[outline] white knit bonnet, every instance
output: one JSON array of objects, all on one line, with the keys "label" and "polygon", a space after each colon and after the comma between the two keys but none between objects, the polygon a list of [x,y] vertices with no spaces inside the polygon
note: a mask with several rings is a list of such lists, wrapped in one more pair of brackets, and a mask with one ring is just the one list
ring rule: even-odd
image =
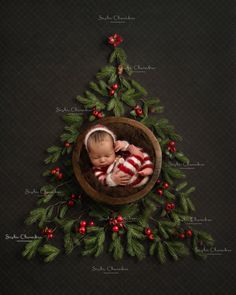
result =
[{"label": "white knit bonnet", "polygon": [[116,140],[116,135],[109,129],[105,126],[101,124],[96,124],[98,125],[93,126],[86,134],[84,141],[84,143],[87,151],[87,146],[88,140],[91,134],[97,131],[104,131],[111,135],[113,139],[114,143]]}]

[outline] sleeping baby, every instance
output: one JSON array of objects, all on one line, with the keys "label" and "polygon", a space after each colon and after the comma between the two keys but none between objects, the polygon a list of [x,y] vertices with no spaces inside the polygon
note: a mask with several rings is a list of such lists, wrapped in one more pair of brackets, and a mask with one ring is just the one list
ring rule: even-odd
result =
[{"label": "sleeping baby", "polygon": [[[116,140],[116,135],[109,129],[105,125],[97,124],[90,129],[85,136],[84,143],[89,156],[90,160],[93,165],[93,170],[95,175],[102,184],[108,186],[116,186],[120,185],[125,186],[139,187],[147,183],[149,177],[153,172],[153,164],[148,154],[142,151],[142,149],[133,145],[126,141]],[[124,155],[116,155],[117,151],[122,151]]]}]

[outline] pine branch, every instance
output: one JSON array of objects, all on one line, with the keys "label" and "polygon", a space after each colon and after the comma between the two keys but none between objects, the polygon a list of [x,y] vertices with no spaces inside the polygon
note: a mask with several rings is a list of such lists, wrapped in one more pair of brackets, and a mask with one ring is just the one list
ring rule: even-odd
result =
[{"label": "pine branch", "polygon": [[77,114],[78,113],[69,113],[63,116],[63,118],[64,122],[68,125],[76,125],[77,129],[78,128],[82,125],[83,121],[83,117],[82,116]]},{"label": "pine branch", "polygon": [[213,238],[210,234],[205,231],[199,230],[194,230],[194,235],[197,236],[198,239],[204,242],[207,246],[212,247],[215,243],[214,239]]},{"label": "pine branch", "polygon": [[178,184],[175,189],[177,192],[181,191],[182,189],[186,187],[188,183],[186,182],[182,182]]},{"label": "pine branch", "polygon": [[96,236],[88,236],[83,239],[85,248],[81,251],[81,255],[86,256],[91,255],[95,255],[93,256],[97,257],[102,253],[104,249],[105,233],[104,228],[102,227],[98,229],[97,228],[99,227],[91,227],[87,229],[87,232],[90,233],[94,234]]},{"label": "pine branch", "polygon": [[132,204],[130,205],[126,205],[122,207],[120,207],[119,211],[122,216],[126,219],[134,216],[138,213],[139,213],[139,208],[138,204]]},{"label": "pine branch", "polygon": [[56,193],[56,188],[52,185],[48,184],[50,185],[46,185],[42,187],[41,186],[40,193],[41,194],[43,194],[43,197],[40,199],[42,199],[42,203],[46,203],[49,202]]},{"label": "pine branch", "polygon": [[51,155],[47,157],[44,161],[46,164],[53,163],[57,162],[60,157],[62,152],[62,148],[57,146],[52,146],[47,149],[48,154],[49,152],[50,154]]},{"label": "pine branch", "polygon": [[131,82],[132,86],[138,90],[141,94],[146,96],[148,94],[145,88],[138,83],[137,81],[133,80],[131,80]]},{"label": "pine branch", "polygon": [[42,241],[43,238],[41,236],[41,238],[33,240],[29,242],[25,245],[25,248],[23,252],[22,251],[22,256],[28,259],[31,259],[36,255],[37,251],[37,250],[39,246]]},{"label": "pine branch", "polygon": [[163,264],[166,262],[166,257],[164,247],[162,242],[160,241],[158,242],[157,243],[157,257],[160,263]]},{"label": "pine branch", "polygon": [[60,219],[64,218],[65,215],[68,209],[68,205],[67,204],[63,206],[62,206],[59,211],[59,218],[62,218]]},{"label": "pine branch", "polygon": [[91,89],[103,96],[108,96],[108,92],[106,88],[105,89],[101,87],[101,88],[94,82],[90,82],[89,85]]},{"label": "pine branch", "polygon": [[176,152],[175,151],[174,156],[179,162],[189,164],[190,160],[181,152]]},{"label": "pine branch", "polygon": [[61,141],[65,142],[72,143],[76,142],[77,136],[78,138],[79,133],[76,126],[72,125],[70,126],[66,126],[65,125],[64,130],[69,132],[65,133],[64,133],[60,136],[61,140]]},{"label": "pine branch", "polygon": [[60,219],[56,217],[55,219],[54,217],[54,221],[61,226],[65,233],[70,233],[72,229],[72,227],[75,223],[78,220],[76,219]]},{"label": "pine branch", "polygon": [[143,233],[143,228],[140,226],[133,224],[127,224],[127,245],[126,250],[129,255],[134,256],[135,256],[140,260],[144,259],[146,255],[145,253],[145,249],[144,247],[138,240],[142,239],[142,240],[146,238],[146,237]]},{"label": "pine branch", "polygon": [[162,167],[162,170],[164,174],[164,178],[166,179],[169,184],[173,185],[173,179],[178,179],[185,178],[186,176],[180,169],[176,168],[173,167],[168,164],[164,164]]},{"label": "pine branch", "polygon": [[126,64],[127,57],[124,50],[122,48],[116,47],[112,53],[111,53],[109,61],[111,63],[113,63],[116,59],[118,63],[124,65]]},{"label": "pine branch", "polygon": [[91,204],[90,207],[89,216],[93,217],[104,218],[108,218],[108,217],[110,213],[109,207],[108,209],[107,207],[100,204]]},{"label": "pine branch", "polygon": [[121,237],[117,234],[119,233],[113,232],[112,235],[112,241],[109,247],[109,252],[112,253],[113,253],[113,257],[115,260],[119,260],[123,258],[124,253],[124,249],[122,244],[121,241]]},{"label": "pine branch", "polygon": [[83,104],[85,108],[93,109],[91,108],[95,107],[97,110],[101,110],[105,109],[105,104],[98,99],[97,97],[90,92],[88,91],[85,92],[85,93],[87,97],[88,98],[77,95],[76,99],[79,103]]},{"label": "pine branch", "polygon": [[114,106],[113,111],[115,115],[116,116],[121,117],[119,116],[123,116],[125,112],[124,107],[122,103],[118,98],[114,98]]},{"label": "pine branch", "polygon": [[104,66],[106,67],[102,68],[100,72],[96,74],[97,79],[101,80],[102,79],[108,78],[109,77],[113,74],[116,74],[116,68],[113,66]]},{"label": "pine branch", "polygon": [[39,221],[39,227],[42,228],[47,218],[47,210],[49,209],[45,208],[41,207],[42,208],[33,209],[35,210],[30,211],[30,215],[26,218],[25,223],[25,224],[30,225],[36,222],[37,221]]},{"label": "pine branch", "polygon": [[132,107],[134,107],[136,104],[136,102],[134,98],[135,97],[134,92],[135,94],[135,89],[131,89],[133,88],[129,89],[125,92],[123,92],[121,96],[121,100],[125,102],[128,105]]},{"label": "pine branch", "polygon": [[58,255],[60,253],[60,249],[59,249],[56,247],[49,244],[45,244],[44,246],[39,248],[38,251],[40,255],[45,256],[47,257],[44,258],[44,262],[50,262],[54,260]]},{"label": "pine branch", "polygon": [[74,245],[72,237],[71,238],[71,233],[67,233],[66,235],[65,233],[64,240],[64,245],[65,251],[67,255],[71,253],[73,251],[74,247]]},{"label": "pine branch", "polygon": [[121,83],[125,88],[130,89],[132,88],[130,84],[124,77],[120,76],[119,78]]}]

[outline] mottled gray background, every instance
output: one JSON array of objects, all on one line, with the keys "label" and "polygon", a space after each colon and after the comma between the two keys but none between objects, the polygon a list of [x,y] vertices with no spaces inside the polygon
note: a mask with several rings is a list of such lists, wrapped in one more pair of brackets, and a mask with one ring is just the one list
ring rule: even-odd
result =
[{"label": "mottled gray background", "polygon": [[[1,192],[1,294],[102,294],[220,294],[233,294],[233,266],[235,229],[233,220],[235,213],[233,189],[234,183],[233,153],[235,149],[232,136],[235,131],[233,112],[235,90],[233,86],[233,51],[235,47],[233,32],[233,15],[236,1],[123,1],[88,0],[84,1],[2,1],[0,9],[1,33],[1,172],[2,179]],[[6,238],[6,234],[32,233],[32,229],[23,224],[24,219],[35,206],[36,196],[25,192],[41,187],[45,180],[40,175],[44,170],[45,149],[58,142],[58,136],[62,133],[63,123],[59,117],[64,113],[56,111],[68,107],[76,106],[75,96],[83,92],[96,73],[106,62],[110,49],[104,43],[105,38],[115,32],[121,34],[125,40],[122,47],[126,50],[130,65],[149,66],[156,68],[133,76],[149,90],[150,95],[159,97],[165,109],[165,115],[185,139],[177,146],[191,159],[194,169],[185,170],[189,183],[197,187],[192,199],[197,209],[195,217],[201,219],[211,219],[195,226],[208,231],[215,237],[217,250],[228,249],[220,255],[211,255],[206,262],[198,262],[190,256],[174,264],[170,259],[165,266],[160,266],[154,258],[148,258],[139,263],[134,259],[127,257],[121,262],[115,262],[107,253],[96,259],[78,257],[76,251],[69,257],[62,255],[49,265],[44,265],[39,257],[29,262],[20,258],[24,244]],[[93,267],[122,266],[129,270],[111,275],[91,271]],[[116,23],[97,19],[115,16],[135,18],[124,23]]]}]

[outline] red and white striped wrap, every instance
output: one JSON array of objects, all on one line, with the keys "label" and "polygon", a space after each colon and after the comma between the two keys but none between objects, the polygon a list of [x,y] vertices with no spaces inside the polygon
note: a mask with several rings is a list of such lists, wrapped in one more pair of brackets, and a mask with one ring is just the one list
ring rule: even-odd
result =
[{"label": "red and white striped wrap", "polygon": [[112,186],[117,186],[111,178],[112,173],[117,170],[121,171],[125,174],[127,174],[131,176],[131,178],[128,183],[127,186],[138,187],[143,185],[148,182],[149,176],[142,176],[137,172],[147,168],[152,168],[153,170],[153,164],[150,157],[147,153],[143,152],[144,157],[143,159],[138,155],[133,154],[133,155],[126,151],[126,155],[122,157],[117,157],[115,162],[113,163],[109,166],[101,168],[93,167],[94,173],[95,175],[98,179],[103,185]]}]

